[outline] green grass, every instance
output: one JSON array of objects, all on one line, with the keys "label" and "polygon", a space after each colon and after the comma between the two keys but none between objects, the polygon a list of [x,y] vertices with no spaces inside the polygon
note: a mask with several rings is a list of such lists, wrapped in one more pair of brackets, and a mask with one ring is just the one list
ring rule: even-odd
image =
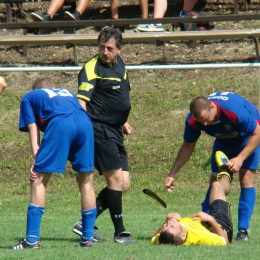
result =
[{"label": "green grass", "polygon": [[[0,259],[50,259],[54,260],[63,259],[107,259],[111,260],[168,259],[243,259],[247,258],[258,259],[260,249],[259,202],[257,201],[251,225],[251,234],[249,243],[234,243],[227,247],[189,247],[151,246],[149,242],[151,236],[164,220],[166,213],[172,211],[179,212],[183,216],[189,216],[200,210],[200,204],[203,199],[208,183],[208,178],[210,171],[209,160],[213,139],[205,135],[201,136],[193,155],[177,176],[175,182],[177,187],[172,194],[166,192],[163,187],[164,180],[171,167],[182,141],[184,122],[190,100],[198,95],[206,95],[216,91],[235,91],[249,99],[253,104],[258,105],[258,77],[259,71],[255,69],[222,69],[224,70],[162,71],[131,71],[130,76],[132,87],[131,93],[133,106],[129,120],[134,132],[124,140],[128,150],[132,183],[131,190],[123,196],[124,222],[126,227],[138,241],[138,244],[126,245],[121,245],[113,243],[113,229],[108,211],[101,215],[96,224],[100,234],[108,239],[107,243],[96,244],[91,248],[75,248],[79,237],[72,233],[73,224],[80,218],[80,198],[75,179],[75,174],[68,163],[66,175],[54,175],[48,186],[47,205],[45,213],[43,217],[41,231],[41,250],[34,250],[12,251],[4,248],[14,244],[25,235],[26,213],[29,196],[28,174],[32,159],[27,134],[18,132],[19,106],[21,96],[29,89],[29,85],[24,86],[22,81],[18,87],[19,78],[9,77],[9,86],[0,98],[0,223]],[[232,212],[234,225],[234,236],[236,235],[237,217],[237,205],[239,194],[239,186],[236,175],[229,198]],[[163,198],[168,206],[166,210],[141,192],[143,188],[150,188]],[[95,173],[95,189],[97,193],[105,184],[104,179]],[[75,82],[70,79],[76,77],[76,73],[67,75],[56,73],[65,82]],[[69,84],[65,86],[75,91],[77,86]],[[256,179],[256,186],[259,190],[259,179],[257,174]],[[20,79],[24,74],[19,73]]]}]

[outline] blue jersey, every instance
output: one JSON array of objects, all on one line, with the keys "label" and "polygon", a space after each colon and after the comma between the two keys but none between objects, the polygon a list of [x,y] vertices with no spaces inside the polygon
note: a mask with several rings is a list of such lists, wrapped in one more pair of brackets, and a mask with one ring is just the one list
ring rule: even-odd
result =
[{"label": "blue jersey", "polygon": [[198,139],[201,134],[201,131],[203,131],[209,135],[216,138],[221,144],[225,146],[234,145],[239,146],[246,141],[255,130],[260,121],[260,117],[259,112],[256,107],[241,96],[237,94],[230,92],[219,92],[211,94],[207,98],[217,106],[217,114],[212,124],[205,126],[196,121],[190,112],[187,116],[185,124],[184,140],[189,143],[194,142]]},{"label": "blue jersey", "polygon": [[49,121],[54,117],[66,117],[75,111],[82,110],[84,111],[80,104],[78,102],[76,97],[74,93],[66,89],[58,88],[60,89],[55,89],[44,87],[44,88],[32,90],[23,96],[20,107],[20,119],[19,130],[27,132],[27,126],[32,123],[36,123],[40,130],[44,132],[47,126]]},{"label": "blue jersey", "polygon": [[36,123],[40,130],[44,132],[39,150],[36,155],[34,167],[35,171],[43,173],[65,173],[67,159],[71,162],[73,169],[78,172],[92,172],[94,167],[94,136],[92,122],[85,111],[78,102],[77,98],[71,91],[64,89],[54,89],[45,87],[40,89],[36,89],[25,94],[22,99],[20,109],[20,123],[19,127],[20,131],[28,131],[28,124]]}]

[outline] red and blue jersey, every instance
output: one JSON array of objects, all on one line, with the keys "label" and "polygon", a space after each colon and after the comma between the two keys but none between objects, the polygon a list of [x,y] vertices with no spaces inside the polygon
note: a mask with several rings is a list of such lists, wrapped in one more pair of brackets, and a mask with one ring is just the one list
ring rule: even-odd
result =
[{"label": "red and blue jersey", "polygon": [[22,99],[20,107],[20,117],[19,130],[22,131],[27,132],[27,126],[32,123],[36,123],[40,130],[44,132],[47,126],[49,121],[54,117],[66,117],[71,114],[75,111],[82,110],[84,111],[77,99],[74,93],[66,89],[58,88],[60,89],[55,89],[44,87],[45,88],[37,89],[33,90],[25,94]]},{"label": "red and blue jersey", "polygon": [[220,143],[225,146],[230,145],[240,145],[255,131],[256,127],[260,122],[260,115],[258,109],[252,104],[244,98],[236,93],[230,92],[219,92],[211,94],[207,98],[217,106],[217,114],[215,118],[213,124],[205,126],[195,120],[191,113],[187,115],[185,124],[184,139],[185,141],[190,143],[194,142],[198,139],[201,134],[201,131],[203,131],[209,135],[216,138]]}]

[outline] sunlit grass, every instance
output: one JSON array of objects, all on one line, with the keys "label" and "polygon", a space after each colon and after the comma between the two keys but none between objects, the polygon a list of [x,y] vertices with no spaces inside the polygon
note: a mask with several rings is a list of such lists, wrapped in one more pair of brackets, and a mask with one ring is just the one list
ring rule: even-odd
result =
[{"label": "sunlit grass", "polygon": [[[0,235],[1,242],[0,259],[109,259],[113,260],[166,259],[219,259],[258,259],[258,253],[260,241],[259,212],[259,201],[256,206],[252,221],[250,241],[246,244],[234,243],[229,247],[186,247],[152,246],[148,243],[150,236],[163,221],[166,213],[172,211],[178,211],[184,216],[189,216],[199,210],[207,188],[210,171],[209,161],[213,139],[203,134],[198,142],[195,150],[190,160],[181,170],[175,179],[176,190],[171,194],[167,193],[163,187],[164,181],[173,163],[183,139],[184,120],[188,111],[189,102],[196,96],[206,95],[216,91],[235,91],[244,96],[257,105],[258,101],[258,85],[259,71],[255,69],[240,69],[234,70],[222,69],[224,70],[144,71],[136,71],[130,72],[131,85],[132,109],[128,122],[133,126],[133,134],[124,137],[128,153],[132,183],[131,190],[123,196],[124,222],[126,227],[140,243],[133,245],[118,245],[113,242],[113,227],[109,216],[109,212],[105,212],[96,222],[100,233],[110,241],[103,244],[96,244],[91,248],[83,249],[75,247],[79,238],[71,232],[73,225],[80,217],[80,198],[74,172],[68,163],[66,175],[54,175],[47,188],[47,205],[42,224],[42,250],[9,251],[4,248],[15,243],[25,235],[26,212],[29,196],[28,175],[32,160],[28,138],[28,134],[18,132],[19,104],[23,91],[18,91],[12,87],[6,90],[0,98],[0,202],[0,220],[2,231]],[[231,193],[229,197],[232,207],[232,211],[235,233],[237,222],[237,206],[239,191],[237,176],[234,176]],[[142,193],[142,188],[149,188],[153,190],[163,198],[168,206],[166,210]],[[96,193],[106,185],[103,177],[95,173],[94,181]],[[259,179],[256,175],[256,187],[259,188]],[[69,89],[75,90],[75,86],[68,84]]]}]

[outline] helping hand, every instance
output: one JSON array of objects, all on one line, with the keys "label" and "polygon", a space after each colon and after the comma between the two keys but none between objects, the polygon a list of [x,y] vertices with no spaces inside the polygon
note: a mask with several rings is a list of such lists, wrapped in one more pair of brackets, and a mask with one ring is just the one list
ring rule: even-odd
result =
[{"label": "helping hand", "polygon": [[165,181],[165,184],[164,185],[166,190],[170,193],[171,193],[174,188],[175,190],[175,185],[172,184],[174,180],[174,178],[172,177],[167,177]]},{"label": "helping hand", "polygon": [[243,163],[244,162],[237,157],[233,157],[235,158],[230,159],[227,164],[226,164],[229,170],[233,173],[235,173],[239,171]]}]

